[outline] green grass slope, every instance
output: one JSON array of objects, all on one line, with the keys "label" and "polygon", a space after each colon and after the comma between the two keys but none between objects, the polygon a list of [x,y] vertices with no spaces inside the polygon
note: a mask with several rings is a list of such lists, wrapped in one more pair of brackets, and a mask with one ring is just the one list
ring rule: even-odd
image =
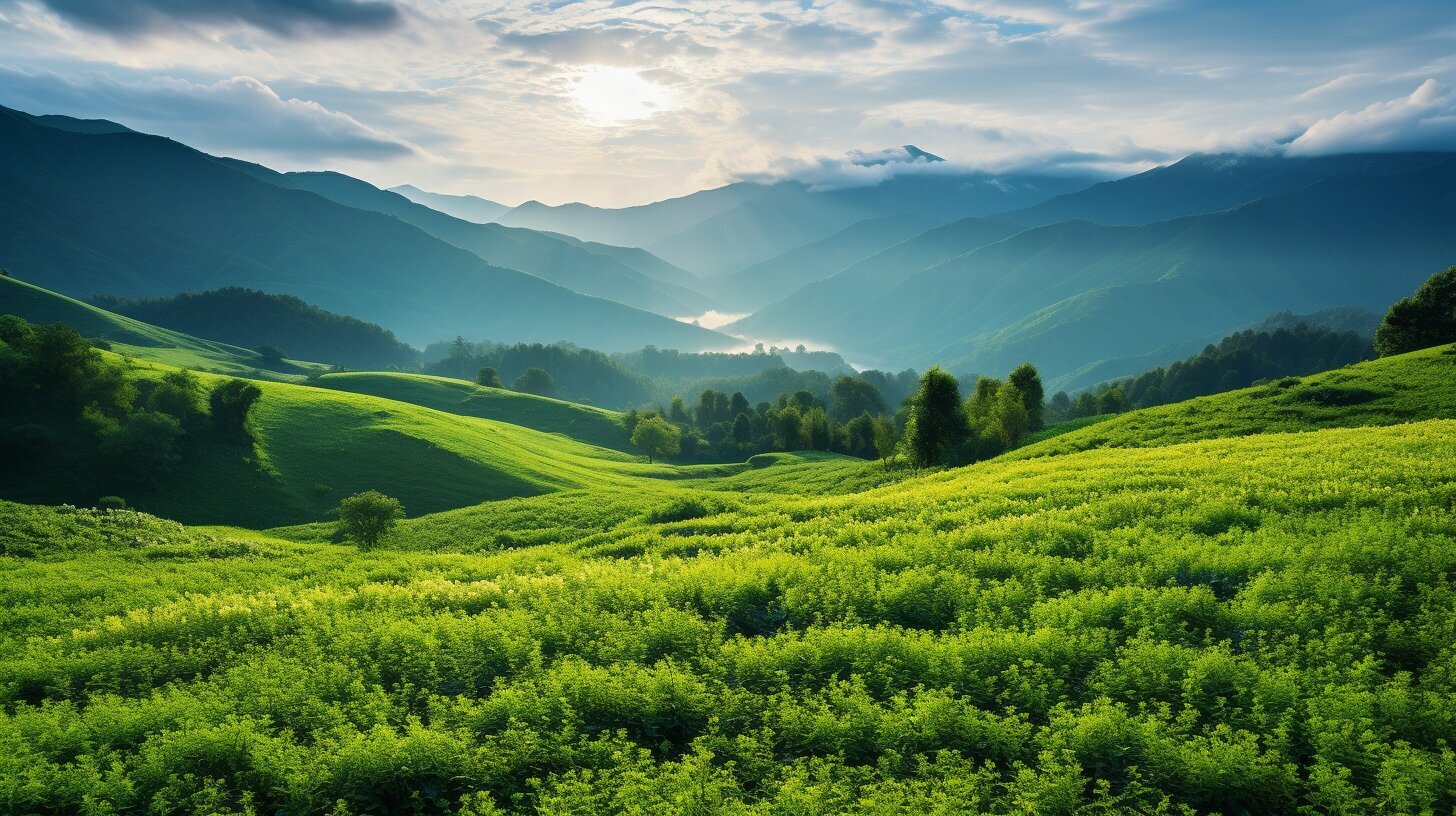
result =
[{"label": "green grass slope", "polygon": [[[234,524],[258,528],[324,520],[343,497],[371,488],[399,498],[412,516],[510,498],[570,489],[623,487],[646,481],[689,478],[692,470],[643,462],[627,454],[504,422],[454,414],[387,398],[289,383],[257,381],[262,394],[251,415],[255,443],[251,448],[202,442],[186,446],[174,471],[148,485],[134,484],[123,496],[138,509],[189,523]],[[101,491],[93,473],[76,471],[83,461],[63,444],[50,456],[0,477],[0,488],[8,498],[37,503],[91,505]],[[156,377],[171,369],[161,364],[133,360],[131,377]],[[201,374],[205,387],[216,383],[213,375]],[[78,422],[75,433],[91,433]]]},{"label": "green grass slope", "polygon": [[[0,544],[17,557],[0,557],[0,790],[14,812],[59,812],[518,813],[1436,813],[1456,807],[1456,767],[1451,758],[1456,630],[1456,422],[1437,420],[1395,427],[1322,430],[984,464],[836,498],[789,496],[691,514],[594,508],[589,496],[570,497],[581,538],[522,548],[502,537],[497,554],[379,551],[179,527],[132,514],[0,506]],[[524,535],[540,514],[514,511],[478,517],[479,533]]]},{"label": "green grass slope", "polygon": [[107,311],[11,277],[0,277],[0,314],[13,314],[35,324],[65,323],[87,337],[106,339],[117,353],[136,358],[194,370],[260,379],[301,380],[311,369],[323,370],[324,366],[306,363],[289,365],[287,370],[261,369],[262,357],[252,350],[199,338],[149,324]]},{"label": "green grass slope", "polygon": [[462,380],[429,375],[376,372],[351,372],[324,375],[314,383],[335,390],[372,395],[415,404],[449,413],[495,420],[548,433],[557,433],[588,444],[623,451],[631,451],[632,447],[620,413],[590,406],[502,389],[481,387]]},{"label": "green grass slope", "polygon": [[1389,425],[1438,418],[1456,418],[1456,346],[1445,346],[1367,362],[1301,378],[1287,378],[1265,385],[1122,414],[1007,452],[1003,458],[1025,458],[1056,455],[1103,447],[1150,447],[1207,439],[1267,433],[1307,431],[1323,428]]}]

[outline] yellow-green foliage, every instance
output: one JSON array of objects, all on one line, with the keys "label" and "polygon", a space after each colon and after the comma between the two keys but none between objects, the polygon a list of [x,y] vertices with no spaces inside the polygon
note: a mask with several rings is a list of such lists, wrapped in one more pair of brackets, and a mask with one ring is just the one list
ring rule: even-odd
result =
[{"label": "yellow-green foliage", "polygon": [[623,451],[632,450],[620,413],[550,398],[503,389],[482,387],[462,380],[419,374],[368,372],[350,372],[326,375],[317,379],[316,384],[343,391],[373,395],[415,404],[451,413],[495,420],[550,433],[558,433],[582,442]]},{"label": "yellow-green foliage", "polygon": [[105,339],[118,354],[177,367],[243,377],[282,380],[301,380],[312,370],[324,371],[324,366],[308,363],[290,364],[290,372],[271,371],[260,367],[263,361],[259,354],[247,349],[202,339],[128,318],[9,277],[0,277],[0,315],[14,314],[34,324],[65,323],[87,337]]},{"label": "yellow-green foliage", "polygon": [[[0,530],[19,530],[25,557],[0,557],[0,801],[9,812],[702,814],[1449,813],[1456,804],[1456,583],[1456,421],[1431,421],[1394,427],[1325,430],[982,464],[847,495],[815,497],[781,487],[749,493],[654,482],[661,490],[576,491],[459,511],[435,528],[402,524],[399,545],[498,553],[376,551],[218,530],[197,531],[129,515],[0,505]],[[512,542],[554,524],[562,534],[554,543]],[[702,487],[760,474],[771,488],[770,467],[702,482]]]},{"label": "yellow-green foliage", "polygon": [[1342,427],[1385,425],[1437,418],[1456,418],[1456,346],[1447,346],[1361,363],[1312,376],[1287,378],[1256,387],[1123,414],[1031,444],[1006,454],[1006,459],[1044,456],[1102,447],[1139,447],[1179,443],[1193,440]]}]

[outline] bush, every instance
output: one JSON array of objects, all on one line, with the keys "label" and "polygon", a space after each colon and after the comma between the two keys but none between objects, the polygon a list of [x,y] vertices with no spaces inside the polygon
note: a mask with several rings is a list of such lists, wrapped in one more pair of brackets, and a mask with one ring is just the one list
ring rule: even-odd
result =
[{"label": "bush", "polygon": [[373,490],[369,490],[346,498],[340,504],[337,510],[339,517],[338,532],[342,538],[355,541],[362,549],[374,548],[395,526],[398,519],[404,517],[404,508],[398,500]]}]

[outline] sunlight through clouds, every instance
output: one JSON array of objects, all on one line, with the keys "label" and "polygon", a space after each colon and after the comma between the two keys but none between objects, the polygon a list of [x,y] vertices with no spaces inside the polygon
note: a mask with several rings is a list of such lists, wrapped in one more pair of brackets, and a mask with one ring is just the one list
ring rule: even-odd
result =
[{"label": "sunlight through clouds", "polygon": [[587,123],[600,126],[610,126],[648,118],[659,112],[671,109],[677,98],[672,89],[644,78],[636,70],[614,66],[592,65],[587,67],[571,82],[570,99],[584,112]]}]

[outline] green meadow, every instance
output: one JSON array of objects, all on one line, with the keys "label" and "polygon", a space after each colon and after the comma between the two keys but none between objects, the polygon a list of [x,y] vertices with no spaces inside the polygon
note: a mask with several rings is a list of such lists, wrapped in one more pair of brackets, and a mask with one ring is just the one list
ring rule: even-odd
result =
[{"label": "green meadow", "polygon": [[[82,449],[62,436],[44,460],[8,474],[0,510],[0,812],[23,814],[764,814],[1442,814],[1456,802],[1456,352],[1444,346],[1171,405],[1053,425],[996,458],[949,470],[808,451],[768,453],[724,464],[651,463],[632,452],[621,414],[435,376],[334,372],[302,382],[257,381],[246,444],[190,435],[173,473],[127,496],[132,509],[92,509]],[[184,364],[244,355],[69,302],[25,300],[28,316],[77,322],[112,345],[98,360],[144,395]],[[408,514],[373,548],[343,540],[331,512],[342,499],[369,489],[400,499]],[[202,393],[227,382],[226,366],[195,375]]]},{"label": "green meadow", "polygon": [[10,812],[305,813],[1418,813],[1450,810],[1456,785],[1451,696],[1455,691],[1456,421],[1438,421],[1093,451],[937,472],[841,496],[792,491],[763,467],[754,492],[685,488],[567,491],[410,520],[379,551],[329,543],[312,528],[248,531],[184,526],[132,512],[0,505],[4,546],[0,800]]}]

